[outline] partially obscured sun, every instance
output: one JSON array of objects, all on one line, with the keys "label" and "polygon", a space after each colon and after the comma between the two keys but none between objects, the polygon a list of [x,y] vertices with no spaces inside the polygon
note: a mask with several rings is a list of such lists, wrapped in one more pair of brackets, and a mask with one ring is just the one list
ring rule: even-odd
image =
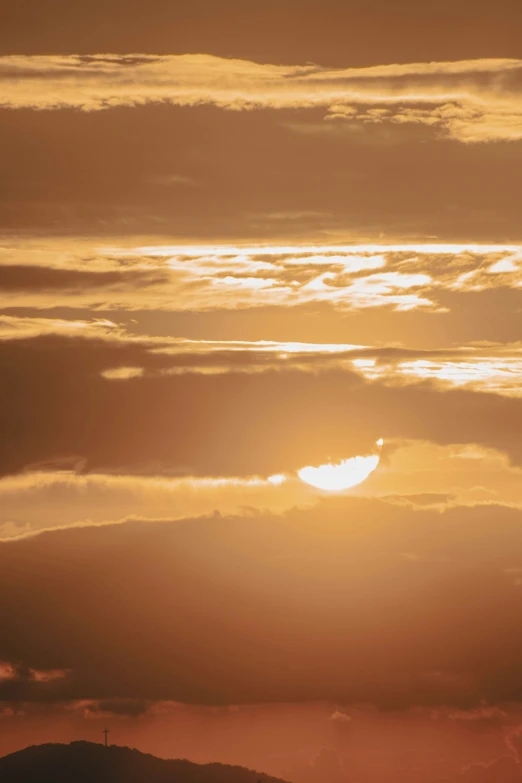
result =
[{"label": "partially obscured sun", "polygon": [[[310,466],[304,467],[298,471],[299,478],[306,483],[318,489],[330,491],[341,491],[356,486],[366,479],[376,468],[380,459],[380,452],[367,456],[358,456],[344,460],[335,464],[328,463],[316,467]],[[382,439],[376,442],[380,448],[383,444]]]}]

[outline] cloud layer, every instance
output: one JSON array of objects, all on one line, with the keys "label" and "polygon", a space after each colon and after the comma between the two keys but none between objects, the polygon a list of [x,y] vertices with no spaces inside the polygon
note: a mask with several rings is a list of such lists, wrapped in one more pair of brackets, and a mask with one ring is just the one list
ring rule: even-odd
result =
[{"label": "cloud layer", "polygon": [[[239,0],[92,0],[88,3],[22,1],[3,12],[0,68],[0,754],[36,742],[101,738],[106,725],[115,741],[160,755],[243,764],[295,783],[465,783],[521,783],[522,737],[522,515],[522,224],[519,217],[522,114],[521,4],[516,2],[347,0],[246,3]],[[378,468],[359,486],[333,494],[304,484],[299,469],[371,454],[384,437]]]},{"label": "cloud layer", "polygon": [[[499,506],[458,507],[442,513],[372,500],[346,499],[324,502],[309,510],[295,510],[282,517],[259,514],[227,518],[213,517],[169,523],[132,523],[58,531],[0,544],[0,588],[3,635],[0,641],[0,660],[54,677],[10,673],[0,685],[0,697],[7,701],[58,701],[80,699],[165,699],[204,704],[322,700],[346,703],[370,703],[385,708],[452,705],[462,708],[522,699],[520,614],[521,608],[520,511]],[[53,646],[41,645],[42,638],[53,639]]]},{"label": "cloud layer", "polygon": [[490,392],[487,371],[476,391],[468,376],[481,361],[465,357],[460,369],[464,388],[457,389],[451,379],[459,370],[460,356],[431,356],[433,378],[438,363],[441,384],[418,381],[426,375],[426,357],[409,351],[358,349],[285,344],[226,345],[129,338],[104,323],[91,325],[70,323],[61,332],[0,340],[0,371],[5,379],[0,417],[5,443],[0,453],[0,473],[5,475],[25,470],[73,469],[83,471],[201,476],[268,476],[359,454],[368,454],[377,439],[410,438],[442,444],[469,443],[503,451],[517,464],[522,464],[522,453],[514,424],[520,417],[522,400],[509,392],[514,381],[508,371],[502,395],[498,393],[498,367],[482,357],[482,369],[489,367]]},{"label": "cloud layer", "polygon": [[7,243],[0,251],[0,284],[4,307],[34,307],[65,306],[103,309],[200,311],[324,305],[346,312],[375,308],[387,308],[400,312],[423,310],[435,313],[449,310],[444,297],[509,289],[522,293],[522,249],[520,245],[441,244],[289,245],[198,245],[97,246],[92,242],[75,244],[57,240],[56,247],[48,240],[36,248],[34,241]]},{"label": "cloud layer", "polygon": [[290,66],[271,65],[204,55],[95,54],[88,56],[30,56],[18,55],[4,56],[0,62],[0,105],[13,108],[29,107],[38,109],[72,107],[89,110],[164,101],[183,107],[208,103],[227,109],[239,110],[259,108],[282,109],[325,108],[330,119],[352,119],[373,123],[426,124],[435,126],[450,137],[466,142],[522,139],[521,60],[504,59],[374,66],[361,69],[329,69],[314,65]]}]

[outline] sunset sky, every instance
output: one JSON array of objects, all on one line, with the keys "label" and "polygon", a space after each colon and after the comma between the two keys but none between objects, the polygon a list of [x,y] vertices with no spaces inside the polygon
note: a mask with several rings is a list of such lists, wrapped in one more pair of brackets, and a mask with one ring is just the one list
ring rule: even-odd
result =
[{"label": "sunset sky", "polygon": [[240,764],[298,783],[522,783],[522,3],[518,0],[89,0],[17,0],[1,11],[0,29],[0,755],[38,742],[104,739],[163,756]]}]

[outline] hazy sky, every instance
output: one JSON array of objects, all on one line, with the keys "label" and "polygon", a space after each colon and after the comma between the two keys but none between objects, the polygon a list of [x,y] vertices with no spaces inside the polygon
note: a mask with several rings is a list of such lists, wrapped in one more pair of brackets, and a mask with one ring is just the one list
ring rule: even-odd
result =
[{"label": "hazy sky", "polygon": [[[0,55],[0,754],[40,741],[101,740],[107,724],[113,741],[165,756],[243,764],[300,783],[522,783],[522,196],[522,7],[518,1],[418,0],[111,0],[84,2],[18,0],[1,14]],[[300,469],[346,462],[343,469],[356,486],[337,492],[317,489],[298,478]]]}]

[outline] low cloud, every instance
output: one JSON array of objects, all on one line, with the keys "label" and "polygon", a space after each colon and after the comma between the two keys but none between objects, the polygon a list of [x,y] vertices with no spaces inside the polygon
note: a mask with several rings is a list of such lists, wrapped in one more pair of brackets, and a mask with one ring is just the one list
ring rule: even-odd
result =
[{"label": "low cloud", "polygon": [[146,700],[122,699],[111,699],[99,701],[90,701],[86,700],[73,703],[67,706],[71,710],[81,712],[86,719],[114,718],[138,718],[145,715],[151,706]]},{"label": "low cloud", "polygon": [[334,750],[323,748],[310,763],[294,767],[286,772],[286,777],[293,783],[316,783],[317,780],[327,780],[331,783],[350,783],[351,778],[344,772],[341,760]]},{"label": "low cloud", "polygon": [[520,764],[513,758],[509,756],[503,756],[488,763],[475,762],[467,765],[454,777],[445,779],[440,783],[519,783],[522,778]]},{"label": "low cloud", "polygon": [[[499,714],[482,708],[522,699],[520,611],[522,594],[509,569],[522,567],[522,511],[500,506],[453,507],[442,512],[380,501],[346,498],[325,501],[310,509],[294,509],[281,516],[261,514],[155,523],[137,522],[55,531],[0,544],[1,659],[25,672],[69,670],[67,677],[36,682],[27,676],[3,681],[3,699],[7,705],[21,701],[96,701],[113,713],[120,699],[167,700],[213,705],[284,701],[375,705],[384,709],[455,707],[448,719],[463,721],[462,710],[474,708],[474,720],[494,720]],[[404,551],[417,553],[418,559],[403,558]]]}]

